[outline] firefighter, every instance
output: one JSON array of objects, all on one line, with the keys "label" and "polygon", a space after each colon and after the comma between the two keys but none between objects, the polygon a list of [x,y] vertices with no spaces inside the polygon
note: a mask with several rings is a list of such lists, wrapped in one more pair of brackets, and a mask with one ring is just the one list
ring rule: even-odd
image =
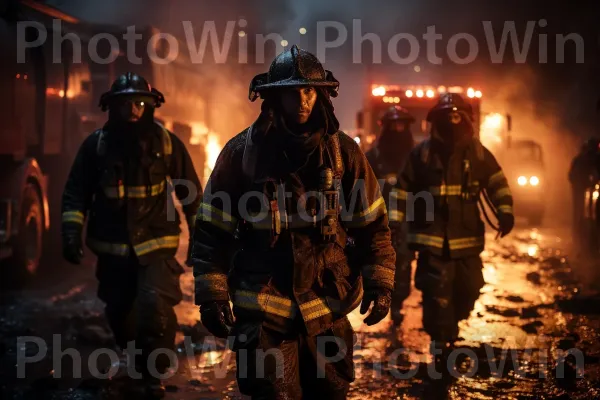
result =
[{"label": "firefighter", "polygon": [[[118,346],[124,350],[130,341],[135,341],[135,349],[142,352],[135,359],[136,371],[143,377],[131,387],[149,398],[164,396],[164,388],[158,378],[169,367],[169,358],[164,354],[160,355],[153,366],[148,358],[153,349],[174,349],[175,334],[178,327],[173,307],[182,300],[179,278],[184,268],[174,259],[179,243],[180,221],[171,201],[172,189],[181,202],[191,233],[197,209],[201,201],[200,183],[187,150],[179,139],[154,120],[154,110],[164,102],[163,95],[149,85],[145,79],[135,73],[126,73],[115,80],[110,90],[101,96],[100,103],[103,111],[109,110],[108,120],[104,126],[87,137],[78,151],[64,190],[62,208],[63,258],[74,264],[80,264],[83,256],[82,233],[83,225],[87,222],[86,246],[97,256],[98,297],[106,303],[105,313]],[[188,184],[178,184],[173,188],[173,179],[185,180]]]},{"label": "firefighter", "polygon": [[[402,170],[407,159],[414,146],[414,139],[410,129],[411,124],[415,123],[415,119],[406,109],[396,105],[386,110],[379,121],[381,128],[381,133],[375,146],[365,154],[382,186],[382,192],[389,210],[389,194],[392,188],[397,182],[398,175]],[[410,293],[411,275],[411,262],[414,258],[414,253],[407,249],[405,237],[407,224],[403,224],[401,230],[392,229],[392,240],[396,253],[395,289],[392,296],[391,317],[395,326],[399,326],[403,320],[403,316],[401,312],[403,303]]]},{"label": "firefighter", "polygon": [[572,199],[572,234],[576,244],[585,243],[590,243],[590,233],[587,228],[584,210],[588,206],[585,201],[586,191],[594,187],[600,177],[598,166],[598,156],[600,152],[600,139],[595,137],[591,137],[583,144],[579,153],[572,161],[570,168],[568,177],[571,185]]},{"label": "firefighter", "polygon": [[458,336],[458,323],[469,316],[484,284],[480,254],[484,248],[484,227],[478,207],[480,192],[484,189],[491,199],[499,221],[499,234],[504,237],[512,230],[514,223],[511,194],[507,180],[493,155],[474,137],[472,107],[459,94],[444,94],[430,111],[427,118],[432,125],[431,137],[414,148],[392,194],[397,212],[390,212],[390,221],[393,226],[407,220],[409,225],[407,241],[411,249],[419,252],[414,285],[423,292],[423,324],[432,341],[432,350],[436,361],[442,361]]},{"label": "firefighter", "polygon": [[[192,256],[196,287],[195,296],[204,326],[217,337],[230,337],[236,354],[238,384],[241,392],[254,398],[277,399],[321,398],[344,399],[354,376],[352,348],[354,333],[346,315],[360,304],[363,315],[373,306],[364,323],[371,326],[382,320],[389,311],[394,281],[395,254],[392,246],[385,204],[374,173],[356,142],[340,130],[330,98],[337,96],[339,84],[314,55],[294,45],[276,57],[267,73],[257,75],[250,85],[250,99],[263,98],[262,111],[254,123],[228,142],[220,154],[206,188],[196,223]],[[266,352],[279,355],[263,357]],[[229,300],[233,303],[234,320]]]}]

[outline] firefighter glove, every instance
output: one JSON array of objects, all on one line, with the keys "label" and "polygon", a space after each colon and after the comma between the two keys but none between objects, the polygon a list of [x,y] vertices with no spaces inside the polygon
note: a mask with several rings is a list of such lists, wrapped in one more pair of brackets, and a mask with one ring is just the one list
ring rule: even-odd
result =
[{"label": "firefighter glove", "polygon": [[375,325],[386,317],[390,309],[391,301],[391,291],[388,289],[379,289],[375,290],[370,290],[365,292],[360,311],[361,315],[364,315],[368,310],[372,302],[373,306],[371,313],[363,320],[368,326]]},{"label": "firefighter glove", "polygon": [[81,237],[80,233],[71,233],[63,236],[63,256],[65,260],[72,264],[79,265],[83,257],[83,249]]},{"label": "firefighter glove", "polygon": [[200,308],[201,318],[202,323],[210,333],[219,338],[226,338],[230,335],[231,329],[234,323],[232,311],[229,304],[229,301],[214,301],[203,303]]},{"label": "firefighter glove", "polygon": [[514,216],[511,214],[503,213],[499,213],[498,218],[500,234],[500,237],[503,237],[509,234],[512,230],[514,226]]}]

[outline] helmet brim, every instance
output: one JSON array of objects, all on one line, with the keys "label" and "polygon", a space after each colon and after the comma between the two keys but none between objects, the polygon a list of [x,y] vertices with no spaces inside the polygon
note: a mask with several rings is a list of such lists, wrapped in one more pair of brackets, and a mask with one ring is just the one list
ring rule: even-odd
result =
[{"label": "helmet brim", "polygon": [[327,81],[313,81],[305,79],[292,78],[292,79],[285,80],[259,85],[254,88],[254,91],[259,92],[267,90],[280,88],[291,87],[305,87],[309,86],[322,87],[332,87],[334,88],[339,86],[339,83],[335,82]]},{"label": "helmet brim", "polygon": [[156,93],[148,91],[142,91],[131,88],[129,88],[124,90],[116,92],[107,93],[106,99],[110,99],[115,97],[130,96],[146,96],[151,97],[158,100],[160,98],[159,97]]}]

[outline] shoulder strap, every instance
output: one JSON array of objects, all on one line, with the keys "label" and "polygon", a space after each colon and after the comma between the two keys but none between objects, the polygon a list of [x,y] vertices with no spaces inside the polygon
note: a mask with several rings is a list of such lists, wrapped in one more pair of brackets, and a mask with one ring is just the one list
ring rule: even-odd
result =
[{"label": "shoulder strap", "polygon": [[420,154],[421,161],[423,164],[427,164],[429,160],[430,148],[430,142],[427,138],[421,145]]},{"label": "shoulder strap", "polygon": [[336,178],[341,179],[344,173],[344,168],[339,137],[339,132],[332,135],[331,140],[332,151],[333,155],[332,166],[333,171]]},{"label": "shoulder strap", "polygon": [[160,123],[156,120],[154,124],[158,125],[161,130],[161,137],[163,148],[163,154],[167,170],[170,171],[171,162],[173,150],[172,149],[172,142],[169,131]]},{"label": "shoulder strap", "polygon": [[107,148],[105,135],[105,131],[103,129],[99,129],[92,134],[97,135],[98,135],[98,139],[96,145],[96,153],[98,157],[104,157],[106,154],[106,148]]}]

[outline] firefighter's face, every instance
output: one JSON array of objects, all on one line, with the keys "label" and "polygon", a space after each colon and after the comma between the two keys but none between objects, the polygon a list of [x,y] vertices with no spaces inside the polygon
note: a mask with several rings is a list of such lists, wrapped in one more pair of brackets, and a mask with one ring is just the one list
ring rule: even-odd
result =
[{"label": "firefighter's face", "polygon": [[403,132],[409,129],[409,125],[406,121],[398,120],[393,120],[388,122],[387,127],[389,130],[397,132]]},{"label": "firefighter's face", "polygon": [[131,122],[136,122],[141,119],[148,104],[145,99],[137,98],[129,98],[125,97],[127,98],[118,99],[116,105],[119,111],[120,116],[124,121]]},{"label": "firefighter's face", "polygon": [[300,124],[306,123],[309,119],[317,99],[317,92],[314,87],[293,87],[284,89],[281,94],[281,102],[284,115],[287,120]]}]

